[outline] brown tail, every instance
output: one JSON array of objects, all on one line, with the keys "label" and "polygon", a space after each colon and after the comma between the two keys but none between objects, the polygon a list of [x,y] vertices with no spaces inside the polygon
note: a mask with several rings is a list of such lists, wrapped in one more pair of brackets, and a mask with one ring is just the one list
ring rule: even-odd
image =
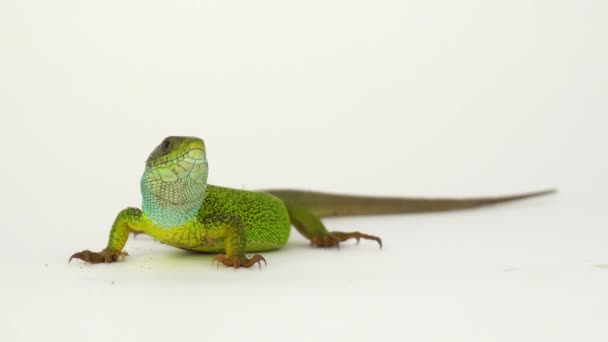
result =
[{"label": "brown tail", "polygon": [[546,195],[556,193],[554,189],[528,193],[495,197],[451,199],[437,198],[408,198],[386,197],[369,197],[294,190],[284,189],[286,190],[267,190],[263,191],[278,197],[284,201],[295,203],[308,209],[320,217],[390,214],[447,211],[474,208]]}]

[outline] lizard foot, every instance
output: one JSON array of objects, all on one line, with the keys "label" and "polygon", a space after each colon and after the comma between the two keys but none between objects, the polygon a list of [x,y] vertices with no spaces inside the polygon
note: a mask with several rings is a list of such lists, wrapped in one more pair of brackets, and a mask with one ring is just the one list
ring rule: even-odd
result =
[{"label": "lizard foot", "polygon": [[261,262],[263,261],[266,266],[266,262],[265,258],[258,254],[255,254],[252,258],[248,258],[244,255],[241,257],[235,256],[230,258],[223,254],[218,254],[214,257],[213,262],[217,262],[218,269],[221,262],[226,266],[235,268],[244,267],[248,268],[257,263],[261,270]]},{"label": "lizard foot", "polygon": [[100,252],[93,252],[89,250],[85,250],[80,252],[75,253],[70,257],[69,262],[74,258],[82,260],[89,263],[109,263],[124,260],[129,253],[122,251],[114,251],[105,249]]},{"label": "lizard foot", "polygon": [[324,235],[310,238],[310,242],[312,246],[328,248],[326,247],[335,247],[339,249],[339,243],[351,239],[356,239],[358,244],[361,239],[372,240],[377,242],[382,249],[382,241],[379,237],[358,232],[347,232],[349,233],[334,231]]}]

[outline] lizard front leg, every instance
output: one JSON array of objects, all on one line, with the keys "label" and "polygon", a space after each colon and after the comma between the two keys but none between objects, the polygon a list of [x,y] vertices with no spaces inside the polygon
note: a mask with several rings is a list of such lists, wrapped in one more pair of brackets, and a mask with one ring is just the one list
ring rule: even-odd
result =
[{"label": "lizard front leg", "polygon": [[239,216],[227,215],[218,215],[203,219],[203,233],[206,239],[213,240],[223,240],[225,253],[217,254],[213,261],[218,261],[218,267],[221,262],[226,266],[237,268],[242,267],[250,267],[256,263],[261,267],[262,260],[266,265],[266,261],[261,255],[257,254],[250,258],[245,255],[247,244],[247,240],[242,221]]},{"label": "lizard front leg", "polygon": [[74,258],[84,260],[82,261],[93,263],[109,263],[123,260],[129,253],[122,251],[127,241],[130,232],[135,231],[141,231],[140,224],[142,213],[140,209],[134,208],[128,208],[121,211],[117,216],[111,229],[108,242],[107,247],[100,252],[93,252],[89,250],[85,250],[73,254],[68,261],[70,261]]}]

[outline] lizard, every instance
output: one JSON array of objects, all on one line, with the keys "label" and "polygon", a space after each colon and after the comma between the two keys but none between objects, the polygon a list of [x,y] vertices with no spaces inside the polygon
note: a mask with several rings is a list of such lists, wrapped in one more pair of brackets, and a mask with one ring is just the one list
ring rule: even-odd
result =
[{"label": "lizard", "polygon": [[376,241],[382,249],[382,241],[380,237],[359,232],[328,231],[321,219],[325,217],[338,216],[432,212],[473,208],[529,198],[554,193],[555,189],[506,196],[475,198],[420,198],[372,197],[285,189],[280,190],[251,191],[235,189],[207,184],[208,168],[205,143],[202,139],[195,137],[170,136],[164,139],[149,155],[141,181],[142,209],[129,207],[119,212],[110,230],[107,246],[100,252],[85,250],[73,254],[69,260],[79,259],[89,263],[110,263],[125,259],[128,254],[123,249],[131,233],[144,233],[165,244],[194,252],[217,253],[212,262],[235,268],[266,264],[265,258],[258,253],[248,258],[248,254],[280,249],[288,242],[292,224],[314,247],[339,247],[340,243],[351,239]]}]

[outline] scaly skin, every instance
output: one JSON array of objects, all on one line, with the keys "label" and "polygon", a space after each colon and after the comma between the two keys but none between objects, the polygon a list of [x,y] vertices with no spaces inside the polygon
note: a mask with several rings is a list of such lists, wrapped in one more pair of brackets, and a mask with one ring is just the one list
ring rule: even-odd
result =
[{"label": "scaly skin", "polygon": [[538,196],[554,192],[547,191],[518,195],[490,198],[452,199],[386,198],[328,194],[290,190],[270,190],[263,192],[237,190],[207,184],[208,171],[204,141],[194,137],[167,137],[149,156],[141,183],[143,202],[142,209],[128,207],[119,213],[112,226],[106,248],[100,252],[85,250],[74,254],[70,257],[93,263],[108,263],[122,260],[128,255],[123,249],[131,232],[142,232],[153,237],[163,243],[182,249],[199,252],[218,253],[214,260],[227,266],[237,267],[249,267],[267,261],[258,253],[249,258],[244,253],[266,251],[280,248],[286,244],[290,233],[290,225],[294,225],[300,233],[311,241],[311,245],[319,247],[338,247],[340,242],[350,239],[364,239],[377,241],[382,247],[381,238],[358,232],[328,232],[320,217],[343,215],[359,215],[438,211],[471,208]]},{"label": "scaly skin", "polygon": [[248,252],[267,251],[282,247],[288,240],[290,232],[290,223],[287,211],[282,201],[275,197],[265,193],[237,190],[209,185],[205,201],[196,219],[179,226],[168,229],[157,226],[143,213],[131,229],[135,230],[139,229],[147,234],[164,243],[187,250],[202,252],[220,252],[226,247],[221,237],[229,222],[229,219],[217,220],[218,215],[241,218],[246,245],[241,248]]}]

